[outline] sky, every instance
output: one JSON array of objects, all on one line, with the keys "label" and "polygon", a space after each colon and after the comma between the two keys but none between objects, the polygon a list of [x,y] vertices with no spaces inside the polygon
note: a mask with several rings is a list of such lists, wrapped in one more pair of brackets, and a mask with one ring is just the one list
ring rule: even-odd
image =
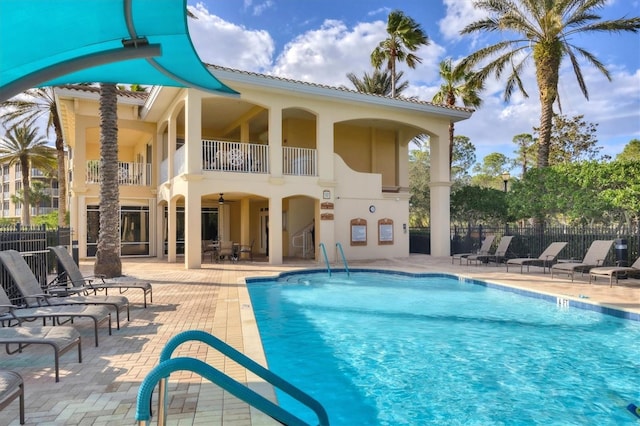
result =
[{"label": "sky", "polygon": [[[423,60],[414,70],[402,63],[397,65],[410,85],[402,94],[430,102],[440,86],[439,63],[449,57],[456,61],[485,46],[495,43],[500,35],[459,35],[460,29],[483,17],[470,0],[208,0],[196,1],[188,0],[188,7],[199,19],[188,19],[189,30],[195,49],[203,62],[249,71],[321,84],[352,87],[345,74],[352,72],[361,77],[366,72],[371,74],[370,54],[378,43],[386,37],[386,18],[391,10],[400,10],[415,20],[427,34],[430,43],[414,53]],[[598,146],[604,147],[601,152],[615,157],[631,139],[640,139],[640,33],[601,34],[576,37],[569,42],[594,54],[610,71],[612,82],[589,64],[580,64],[589,94],[588,102],[582,95],[569,61],[564,60],[561,66],[559,91],[563,114],[569,117],[584,115],[584,121],[598,124]],[[494,151],[515,159],[517,147],[512,141],[514,136],[523,133],[533,133],[533,127],[539,126],[540,109],[533,61],[523,74],[524,86],[530,97],[524,97],[521,92],[515,92],[508,103],[503,101],[505,83],[490,77],[482,94],[483,104],[470,119],[456,124],[456,134],[467,136],[475,147],[478,162]],[[640,0],[612,0],[598,12],[604,20],[640,16]]]}]

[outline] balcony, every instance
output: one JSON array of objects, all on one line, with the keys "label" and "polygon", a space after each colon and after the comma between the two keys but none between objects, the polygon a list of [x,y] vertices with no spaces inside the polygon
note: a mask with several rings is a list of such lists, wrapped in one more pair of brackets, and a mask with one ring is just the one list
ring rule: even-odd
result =
[{"label": "balcony", "polygon": [[[126,162],[118,162],[118,182],[120,186],[151,186],[151,164]],[[100,184],[100,168],[98,160],[89,160],[87,163],[87,184]]]},{"label": "balcony", "polygon": [[[262,144],[209,140],[202,140],[202,171],[245,173],[256,174],[270,174],[270,165],[269,146]],[[300,176],[318,176],[317,159],[317,150],[307,148],[283,147],[283,162],[282,167],[283,175]],[[185,171],[185,148],[181,147],[174,153],[174,160],[175,176]],[[168,162],[165,158],[160,166],[160,182],[168,181]]]},{"label": "balcony", "polygon": [[269,158],[268,145],[236,142],[230,142],[211,140],[203,140],[202,150],[203,148],[203,162],[202,167],[203,171],[216,171],[233,172],[265,174],[269,173]]}]

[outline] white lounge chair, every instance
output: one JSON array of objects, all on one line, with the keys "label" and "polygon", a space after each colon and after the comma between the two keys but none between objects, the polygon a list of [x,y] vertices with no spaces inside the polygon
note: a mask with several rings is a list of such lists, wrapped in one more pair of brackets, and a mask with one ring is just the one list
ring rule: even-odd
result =
[{"label": "white lounge chair", "polygon": [[64,286],[63,291],[67,291],[71,293],[78,292],[85,292],[85,294],[91,291],[95,294],[99,291],[104,291],[107,296],[109,289],[117,289],[121,294],[130,289],[135,289],[142,290],[144,294],[144,307],[147,308],[147,296],[149,295],[149,303],[153,303],[153,293],[151,283],[147,282],[133,281],[106,281],[104,277],[98,276],[84,277],[77,265],[67,250],[64,246],[48,247],[56,255],[58,262],[64,271],[64,275],[61,279],[57,279],[53,286]]},{"label": "white lounge chair", "polygon": [[462,264],[462,259],[466,259],[468,256],[480,254],[489,254],[492,245],[494,241],[495,237],[494,235],[487,235],[483,241],[480,250],[476,253],[460,253],[452,255],[452,265],[455,259],[459,259],[460,264]]},{"label": "white lounge chair", "polygon": [[583,273],[593,268],[602,266],[613,244],[613,240],[594,240],[581,262],[565,262],[557,263],[551,267],[551,278],[553,279],[554,275],[565,274],[571,277],[571,281],[573,282],[575,273],[579,272]]},{"label": "white lounge chair", "polygon": [[490,261],[495,261],[497,266],[502,260],[506,258],[506,254],[509,248],[509,246],[514,236],[503,236],[500,241],[496,250],[493,254],[484,254],[472,255],[467,257],[467,266],[470,262],[474,262],[477,264],[480,262],[487,263]]},{"label": "white lounge chair", "polygon": [[602,267],[591,268],[589,272],[590,278],[589,282],[595,281],[599,277],[608,277],[610,284],[612,288],[614,277],[617,284],[620,275],[640,274],[640,256],[631,266],[627,267],[620,266]]},{"label": "white lounge chair", "polygon": [[126,310],[128,321],[130,317],[129,303],[127,298],[123,296],[97,296],[91,295],[57,296],[50,294],[45,294],[40,287],[40,284],[27,263],[20,253],[14,250],[5,250],[0,252],[0,262],[4,267],[4,269],[11,277],[16,286],[24,298],[28,307],[72,305],[104,305],[110,307],[116,311],[116,317],[117,329],[120,329],[120,319],[119,315],[121,310]]},{"label": "white lounge chair", "polygon": [[507,272],[509,265],[520,265],[521,275],[523,272],[523,266],[527,265],[527,272],[529,272],[529,267],[532,265],[543,267],[543,273],[546,273],[546,267],[551,268],[559,254],[567,244],[567,242],[553,242],[548,246],[538,258],[516,258],[510,259],[506,262]]}]

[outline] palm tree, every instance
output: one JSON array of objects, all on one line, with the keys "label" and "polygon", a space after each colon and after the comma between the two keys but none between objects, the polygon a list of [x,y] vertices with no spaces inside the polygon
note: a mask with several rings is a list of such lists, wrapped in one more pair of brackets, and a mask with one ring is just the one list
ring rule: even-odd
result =
[{"label": "palm tree", "polygon": [[[492,73],[499,79],[505,71],[509,72],[504,93],[505,102],[509,100],[516,87],[527,97],[520,75],[527,62],[532,58],[535,66],[541,109],[537,165],[542,168],[548,166],[553,115],[553,104],[558,98],[559,71],[562,59],[568,57],[571,63],[580,88],[587,101],[588,93],[577,56],[580,56],[599,70],[607,79],[611,80],[608,70],[594,55],[582,48],[571,44],[571,40],[581,33],[630,31],[636,33],[640,27],[640,17],[605,21],[596,13],[597,9],[605,6],[608,0],[568,0],[546,1],[520,0],[480,0],[475,3],[476,7],[489,12],[490,17],[471,23],[462,30],[460,34],[468,34],[480,32],[502,32],[502,40],[495,44],[482,48],[463,60],[461,66],[472,67],[480,63],[484,64],[477,76],[483,81]],[[515,38],[508,40],[504,39],[513,34]]]},{"label": "palm tree", "polygon": [[56,135],[55,146],[57,153],[57,176],[59,184],[59,203],[58,226],[66,226],[67,199],[66,190],[65,147],[62,132],[62,128],[55,100],[54,91],[53,87],[44,87],[26,90],[23,95],[0,103],[0,108],[8,110],[3,114],[3,118],[8,122],[12,122],[28,125],[32,123],[40,117],[47,116],[47,125],[46,130],[48,134],[52,127]]},{"label": "palm tree", "polygon": [[25,226],[30,226],[30,174],[31,168],[44,169],[51,167],[51,164],[54,159],[51,154],[51,149],[47,146],[47,142],[45,138],[39,134],[39,128],[15,124],[6,131],[5,137],[0,140],[0,158],[10,166],[19,164],[21,168],[23,196],[23,203],[21,215],[21,221]]},{"label": "palm tree", "polygon": [[[346,76],[358,92],[386,96],[390,96],[392,89],[392,80],[389,70],[382,71],[378,69],[374,69],[373,73],[370,76],[366,71],[361,79],[353,73],[348,73]],[[400,95],[409,85],[407,80],[396,86],[396,95]],[[397,73],[397,78],[396,83],[400,81],[404,73],[401,71]]]},{"label": "palm tree", "polygon": [[399,10],[395,10],[388,15],[387,30],[388,36],[385,40],[381,41],[371,54],[371,62],[375,69],[380,69],[384,62],[391,73],[391,97],[396,97],[396,83],[398,79],[396,68],[396,62],[405,62],[413,70],[419,62],[421,64],[421,58],[413,54],[421,46],[425,46],[429,44],[428,37],[419,24]]},{"label": "palm tree", "polygon": [[120,218],[118,172],[118,149],[117,100],[117,88],[115,84],[100,83],[100,102],[99,106],[100,122],[100,163],[99,167],[100,181],[100,205],[99,210],[100,218],[96,257],[93,272],[97,275],[103,275],[110,278],[122,275],[122,266],[120,258]]},{"label": "palm tree", "polygon": [[[431,100],[436,103],[453,107],[460,98],[464,106],[469,107],[478,107],[482,104],[482,100],[479,96],[479,92],[483,90],[483,82],[474,78],[474,73],[470,72],[465,68],[452,65],[452,61],[450,58],[440,62],[439,71],[440,75],[443,81],[438,91]],[[451,170],[453,155],[454,133],[454,123],[450,120],[449,131],[449,169]]]}]

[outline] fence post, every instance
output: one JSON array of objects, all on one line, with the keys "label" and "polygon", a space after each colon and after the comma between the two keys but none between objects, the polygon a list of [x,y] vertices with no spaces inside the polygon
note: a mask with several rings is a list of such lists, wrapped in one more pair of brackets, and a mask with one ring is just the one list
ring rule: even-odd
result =
[{"label": "fence post", "polygon": [[79,266],[79,253],[78,240],[73,240],[72,243],[72,255],[73,259],[78,266]]}]

